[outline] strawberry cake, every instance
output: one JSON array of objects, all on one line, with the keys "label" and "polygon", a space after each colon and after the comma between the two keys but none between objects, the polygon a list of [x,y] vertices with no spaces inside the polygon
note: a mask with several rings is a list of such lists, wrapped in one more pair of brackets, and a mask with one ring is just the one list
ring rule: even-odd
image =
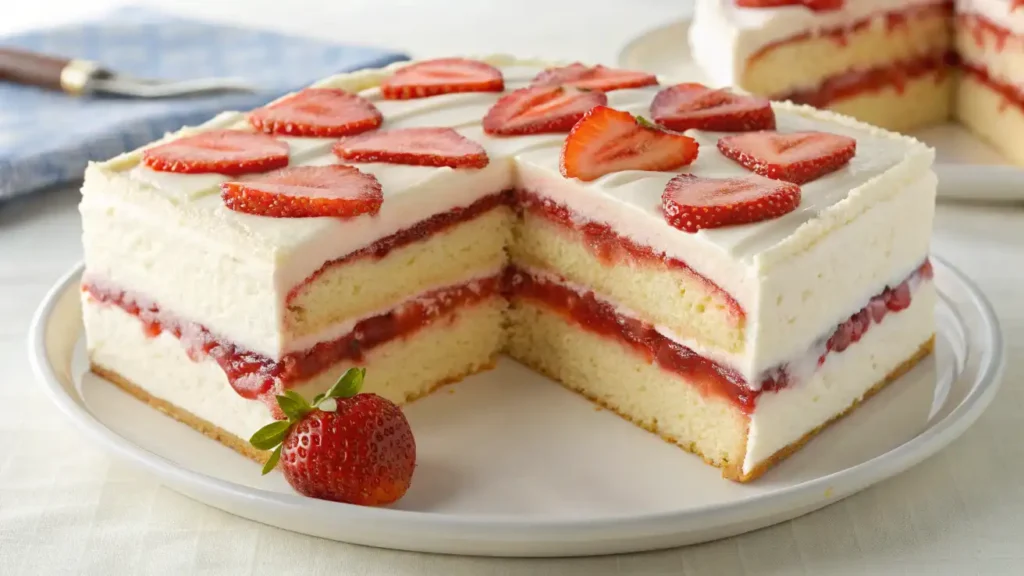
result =
[{"label": "strawberry cake", "polygon": [[[91,370],[194,428],[262,463],[270,454],[247,440],[263,426],[286,417],[275,397],[318,398],[352,366],[366,367],[364,389],[401,405],[492,365],[503,353],[722,469],[730,480],[751,481],[928,354],[933,344],[935,291],[928,256],[936,185],[932,150],[917,141],[827,111],[685,84],[666,87],[651,75],[597,66],[493,58],[429,60],[333,77],[250,113],[230,113],[87,169],[81,205],[86,265],[81,288]],[[726,93],[728,102],[693,110],[688,102]]]},{"label": "strawberry cake", "polygon": [[1016,136],[1024,118],[1024,8],[1018,0],[734,0],[697,0],[690,36],[692,56],[718,86],[736,86],[754,94],[830,109],[888,129],[904,131],[957,118],[1013,161],[1024,164],[1024,143]]}]

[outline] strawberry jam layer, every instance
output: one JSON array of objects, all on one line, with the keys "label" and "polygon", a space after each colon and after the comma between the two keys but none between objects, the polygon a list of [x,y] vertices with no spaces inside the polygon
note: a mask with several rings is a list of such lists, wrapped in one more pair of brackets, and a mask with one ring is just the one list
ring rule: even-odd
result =
[{"label": "strawberry jam layer", "polygon": [[593,254],[606,266],[631,265],[641,263],[651,263],[682,271],[697,279],[717,298],[725,302],[738,323],[742,322],[745,312],[732,296],[709,279],[701,275],[680,260],[655,251],[650,247],[639,244],[626,237],[619,235],[607,224],[590,221],[582,221],[567,207],[528,191],[516,190],[515,200],[519,209],[544,218],[579,235],[589,251]]},{"label": "strawberry jam layer", "polygon": [[1003,100],[1001,111],[1008,106],[1013,106],[1024,112],[1024,88],[1003,82],[991,77],[986,69],[971,64],[963,63],[961,65],[963,72],[1002,96]]},{"label": "strawberry jam layer", "polygon": [[912,22],[918,19],[936,17],[948,18],[952,16],[955,2],[951,1],[938,1],[931,5],[919,6],[872,16],[840,27],[821,29],[807,32],[765,45],[756,52],[748,61],[752,62],[772,50],[785,45],[806,41],[812,38],[826,38],[843,47],[848,45],[850,36],[860,33],[871,27],[879,16],[883,17],[887,33],[906,27]]},{"label": "strawberry jam layer", "polygon": [[997,52],[1003,52],[1012,41],[1015,51],[1024,48],[1024,37],[1014,35],[1012,31],[983,16],[974,14],[959,14],[956,19],[958,28],[969,30],[976,46],[983,49],[986,45],[986,40],[992,39]]},{"label": "strawberry jam layer", "polygon": [[95,301],[118,307],[139,319],[146,336],[155,337],[167,331],[179,339],[194,362],[210,357],[220,365],[232,386],[239,395],[248,399],[260,399],[307,380],[341,361],[361,361],[366,352],[387,342],[408,336],[438,319],[462,307],[470,306],[499,294],[501,290],[501,276],[496,276],[433,291],[419,296],[386,313],[360,320],[349,333],[332,340],[321,342],[306,350],[287,354],[278,361],[242,348],[213,334],[202,325],[181,319],[139,296],[95,282],[84,282],[81,288]]},{"label": "strawberry jam layer", "polygon": [[[748,414],[753,411],[760,394],[779,390],[793,384],[788,364],[768,371],[761,381],[761,390],[752,390],[742,375],[705,357],[659,333],[654,326],[619,313],[613,305],[596,297],[592,292],[579,293],[562,284],[520,269],[510,269],[506,279],[507,289],[514,298],[531,300],[557,312],[575,324],[593,333],[619,341],[666,371],[676,373],[698,388],[702,394],[724,397]],[[888,287],[870,300],[869,304],[838,326],[833,333],[812,348],[810,353],[818,356],[818,365],[822,365],[829,354],[843,352],[862,338],[874,324],[880,323],[887,315],[904,310],[909,306],[912,298],[911,285],[932,276],[931,264],[927,261],[907,279],[894,287]]]},{"label": "strawberry jam layer", "polygon": [[304,287],[312,283],[328,269],[362,258],[382,259],[394,250],[422,240],[464,222],[469,221],[497,207],[511,205],[512,191],[507,191],[486,196],[465,207],[457,207],[447,212],[434,215],[413,226],[381,239],[365,247],[334,260],[328,261],[301,283],[290,290],[287,299],[290,300],[302,291]]},{"label": "strawberry jam layer", "polygon": [[868,70],[848,72],[825,79],[817,88],[773,96],[774,100],[790,100],[796,103],[805,104],[820,108],[826,107],[836,102],[862,94],[876,92],[889,87],[894,87],[901,95],[904,91],[907,83],[929,75],[936,75],[936,83],[943,81],[947,72],[955,62],[955,56],[951,54],[945,54],[926,57]]}]

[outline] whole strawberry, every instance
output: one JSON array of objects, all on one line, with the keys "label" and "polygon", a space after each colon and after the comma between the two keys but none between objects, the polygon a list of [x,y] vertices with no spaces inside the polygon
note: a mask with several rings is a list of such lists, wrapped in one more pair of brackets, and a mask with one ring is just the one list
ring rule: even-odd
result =
[{"label": "whole strawberry", "polygon": [[283,474],[289,483],[297,492],[310,497],[369,506],[390,504],[401,498],[409,488],[415,467],[416,453],[415,441],[407,419],[395,404],[375,394],[358,394],[366,371],[360,367],[348,370],[331,389],[308,402],[294,391],[287,391],[276,398],[287,419],[269,424],[255,433],[249,441],[257,449],[273,451],[263,470],[264,475],[280,462]]}]

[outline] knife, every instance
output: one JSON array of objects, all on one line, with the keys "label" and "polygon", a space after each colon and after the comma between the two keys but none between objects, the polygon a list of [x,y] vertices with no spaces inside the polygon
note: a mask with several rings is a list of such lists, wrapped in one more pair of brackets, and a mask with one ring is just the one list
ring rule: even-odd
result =
[{"label": "knife", "polygon": [[164,98],[222,92],[256,92],[257,88],[241,78],[208,78],[173,81],[139,78],[113,72],[96,62],[80,59],[71,59],[37,53],[9,47],[0,47],[0,82],[10,82],[63,92],[72,96],[105,95],[135,98]]}]

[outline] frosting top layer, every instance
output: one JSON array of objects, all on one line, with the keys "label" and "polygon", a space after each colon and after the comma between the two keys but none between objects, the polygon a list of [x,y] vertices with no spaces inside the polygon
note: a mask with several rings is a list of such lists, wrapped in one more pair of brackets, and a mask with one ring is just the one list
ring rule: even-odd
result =
[{"label": "frosting top layer", "polygon": [[[323,265],[435,214],[468,205],[484,196],[521,185],[543,194],[548,188],[574,191],[557,196],[581,217],[608,223],[640,243],[683,261],[728,292],[743,306],[750,283],[772,263],[811,244],[820,236],[866,209],[881,190],[898,188],[928,172],[932,151],[918,142],[829,113],[786,103],[774,103],[779,131],[818,130],[847,135],[857,140],[857,155],[845,168],[803,186],[803,199],[797,210],[774,220],[689,234],[668,226],[659,210],[663,186],[677,173],[632,171],[609,174],[588,184],[563,178],[557,169],[564,134],[495,138],[483,134],[481,119],[501,94],[471,93],[401,101],[383,100],[375,86],[386,73],[376,72],[369,75],[345,75],[323,81],[320,85],[356,90],[376,104],[385,118],[383,129],[428,126],[450,126],[484,146],[491,160],[486,168],[476,170],[359,163],[359,169],[376,175],[382,186],[385,200],[379,213],[343,220],[330,218],[280,219],[237,213],[222,206],[217,187],[229,178],[218,175],[190,175],[153,172],[139,164],[139,151],[93,167],[122,182],[119,200],[141,207],[159,220],[196,230],[231,255],[277,266],[277,284],[285,288],[299,283]],[[715,147],[719,134],[689,131],[702,147],[697,161],[680,171],[708,177],[740,177],[750,172],[722,156]],[[341,162],[330,151],[331,139],[284,138],[290,145],[291,164],[315,165]],[[648,116],[650,102],[660,87],[609,92],[609,106]],[[499,59],[508,91],[526,86],[543,67]],[[228,126],[247,129],[242,114],[225,114],[201,129]]]}]

